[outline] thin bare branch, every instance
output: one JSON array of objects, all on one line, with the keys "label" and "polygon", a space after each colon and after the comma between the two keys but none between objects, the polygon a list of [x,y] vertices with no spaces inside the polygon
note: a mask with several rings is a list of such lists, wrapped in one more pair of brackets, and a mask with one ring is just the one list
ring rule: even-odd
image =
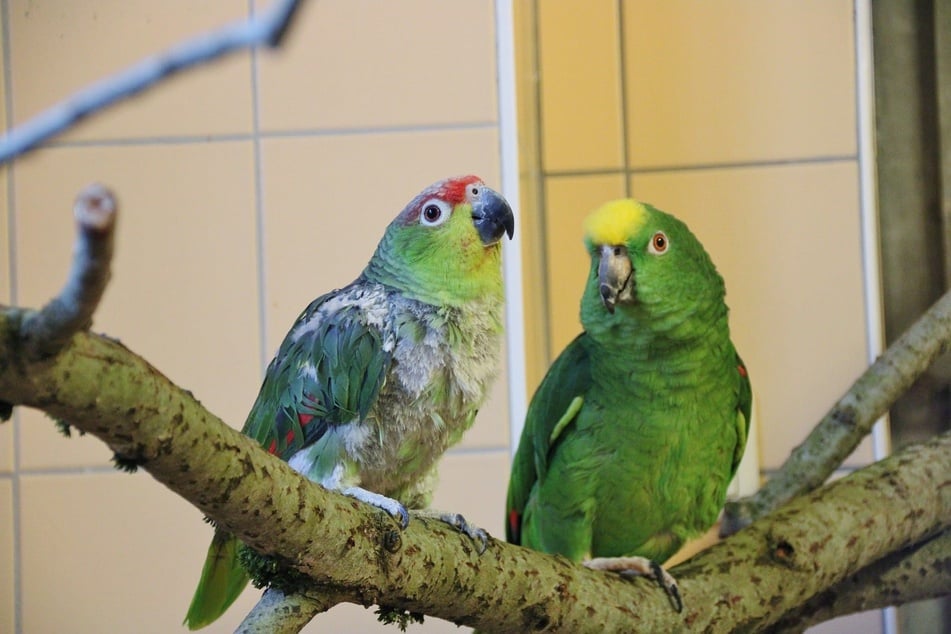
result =
[{"label": "thin bare branch", "polygon": [[269,9],[247,20],[241,21],[181,43],[162,53],[147,58],[114,76],[105,79],[86,88],[7,133],[0,141],[0,163],[6,162],[29,151],[54,136],[63,132],[85,117],[139,93],[164,78],[189,68],[204,64],[230,53],[247,48],[262,45],[276,47],[281,43],[302,0],[275,0]]},{"label": "thin bare branch", "polygon": [[256,605],[237,628],[234,634],[296,634],[318,614],[341,602],[346,599],[331,595],[315,598],[299,594],[286,595],[278,589],[269,588],[264,592]]},{"label": "thin bare branch", "polygon": [[793,450],[778,472],[755,495],[727,504],[721,528],[722,534],[729,535],[795,497],[813,490],[822,484],[871,430],[872,426],[934,361],[951,347],[951,290],[941,298],[917,321],[860,377],[811,432],[804,442]]},{"label": "thin bare branch", "polygon": [[116,200],[110,191],[100,184],[93,184],[80,193],[74,205],[77,232],[71,268],[66,283],[58,295],[48,302],[40,311],[32,313],[23,320],[20,332],[25,341],[27,354],[31,359],[56,354],[74,333],[89,328],[111,274],[115,224],[118,211]]}]

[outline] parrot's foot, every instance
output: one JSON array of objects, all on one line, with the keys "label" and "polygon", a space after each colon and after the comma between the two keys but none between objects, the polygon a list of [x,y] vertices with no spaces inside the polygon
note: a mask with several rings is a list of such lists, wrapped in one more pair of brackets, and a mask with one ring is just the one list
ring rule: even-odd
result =
[{"label": "parrot's foot", "polygon": [[486,551],[488,544],[488,535],[486,531],[472,524],[468,523],[462,515],[457,513],[440,513],[438,518],[466,535],[476,543],[476,547],[478,554],[482,554]]},{"label": "parrot's foot", "polygon": [[408,525],[410,517],[408,512],[404,505],[396,500],[380,494],[369,491],[360,487],[349,487],[341,491],[342,494],[353,498],[381,509],[387,512],[399,522],[401,529],[405,529]]},{"label": "parrot's foot", "polygon": [[470,538],[476,545],[477,553],[481,555],[487,550],[489,537],[487,532],[479,527],[469,523],[461,514],[428,510],[414,511],[417,515],[430,518],[436,519],[449,525]]},{"label": "parrot's foot", "polygon": [[612,558],[595,558],[582,562],[585,566],[592,569],[616,572],[623,575],[651,576],[664,590],[676,611],[681,612],[683,608],[683,603],[676,580],[662,567],[652,560],[642,557],[616,557]]}]

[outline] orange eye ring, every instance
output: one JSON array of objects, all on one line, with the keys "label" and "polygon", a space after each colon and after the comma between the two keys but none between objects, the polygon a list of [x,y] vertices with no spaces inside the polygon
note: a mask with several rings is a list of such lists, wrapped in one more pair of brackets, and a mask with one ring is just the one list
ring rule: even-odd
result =
[{"label": "orange eye ring", "polygon": [[648,248],[649,253],[656,255],[662,255],[669,249],[669,240],[663,231],[657,231],[652,237],[649,243]]}]

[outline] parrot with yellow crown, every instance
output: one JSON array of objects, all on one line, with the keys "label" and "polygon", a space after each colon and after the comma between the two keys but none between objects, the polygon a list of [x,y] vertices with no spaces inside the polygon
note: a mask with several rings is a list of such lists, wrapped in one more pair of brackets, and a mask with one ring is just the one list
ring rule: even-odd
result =
[{"label": "parrot with yellow crown", "polygon": [[607,203],[586,218],[584,241],[591,263],[579,310],[584,330],[556,358],[531,400],[510,476],[507,500],[506,534],[508,541],[548,553],[558,553],[592,568],[653,577],[663,586],[678,612],[683,605],[675,579],[660,566],[688,540],[702,534],[715,523],[746,445],[752,398],[748,373],[730,338],[724,283],[702,245],[682,221],[647,204],[625,199]]}]

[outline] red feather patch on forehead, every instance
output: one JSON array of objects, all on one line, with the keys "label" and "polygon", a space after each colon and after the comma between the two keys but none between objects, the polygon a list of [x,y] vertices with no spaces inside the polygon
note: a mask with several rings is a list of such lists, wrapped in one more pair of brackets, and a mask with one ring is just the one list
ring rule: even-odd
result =
[{"label": "red feather patch on forehead", "polygon": [[436,195],[440,198],[454,205],[463,202],[466,198],[465,190],[469,185],[478,182],[482,182],[480,178],[474,175],[468,175],[459,177],[451,178],[441,182]]},{"label": "red feather patch on forehead", "polygon": [[410,224],[418,221],[421,206],[427,201],[433,198],[442,200],[454,206],[466,200],[466,188],[474,183],[481,183],[482,179],[474,174],[446,179],[432,184],[415,197],[406,207],[400,215],[400,224]]}]

